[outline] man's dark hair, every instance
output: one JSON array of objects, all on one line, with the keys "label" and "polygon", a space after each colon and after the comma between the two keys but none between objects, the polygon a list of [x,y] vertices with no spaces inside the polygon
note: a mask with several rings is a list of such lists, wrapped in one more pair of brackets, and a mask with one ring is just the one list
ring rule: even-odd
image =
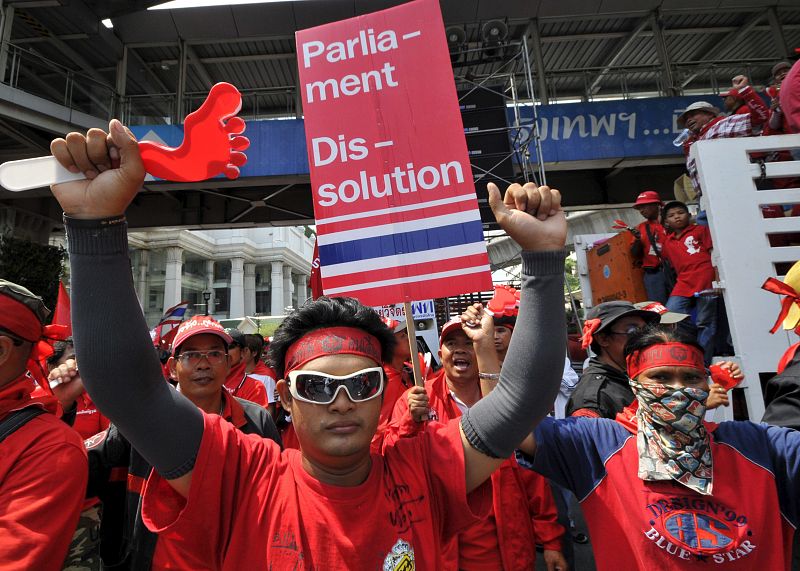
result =
[{"label": "man's dark hair", "polygon": [[310,301],[286,317],[275,333],[269,345],[267,360],[280,379],[284,377],[284,363],[286,352],[292,344],[310,332],[318,329],[338,326],[358,328],[376,337],[381,346],[382,359],[385,363],[391,361],[396,343],[394,335],[382,321],[377,312],[353,298],[345,297],[321,297],[314,301]]},{"label": "man's dark hair", "polygon": [[668,212],[672,209],[676,208],[680,208],[687,212],[689,211],[688,206],[684,202],[678,201],[670,201],[663,206],[662,211],[662,223],[666,220]]},{"label": "man's dark hair", "polygon": [[245,334],[245,345],[250,351],[253,357],[256,362],[260,360],[262,351],[264,346],[264,341],[263,337],[259,334]]},{"label": "man's dark hair", "polygon": [[55,367],[57,363],[65,354],[69,348],[74,348],[74,343],[72,337],[68,337],[62,341],[56,341],[53,346],[54,352],[47,358],[46,362],[49,368]]},{"label": "man's dark hair", "polygon": [[635,352],[643,350],[651,346],[668,343],[680,343],[692,346],[696,348],[703,354],[703,349],[698,342],[695,336],[688,332],[679,328],[675,329],[666,329],[661,327],[657,324],[652,324],[643,328],[636,334],[630,337],[627,342],[624,351],[626,357]]}]

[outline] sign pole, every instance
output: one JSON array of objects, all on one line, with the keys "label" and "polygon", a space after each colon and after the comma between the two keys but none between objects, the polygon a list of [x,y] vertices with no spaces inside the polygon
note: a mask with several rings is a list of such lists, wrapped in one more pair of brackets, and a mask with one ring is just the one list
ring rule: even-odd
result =
[{"label": "sign pole", "polygon": [[415,323],[412,314],[412,307],[410,302],[404,302],[404,308],[408,337],[414,376],[414,384],[417,386],[424,386],[424,379],[422,379],[421,368],[419,360],[419,354],[417,345]]}]

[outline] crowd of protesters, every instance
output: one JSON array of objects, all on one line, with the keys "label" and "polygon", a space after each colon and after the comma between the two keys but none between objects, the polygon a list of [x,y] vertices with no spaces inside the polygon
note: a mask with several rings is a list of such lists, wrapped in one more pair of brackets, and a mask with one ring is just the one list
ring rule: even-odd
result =
[{"label": "crowd of protesters", "polygon": [[[790,568],[794,530],[800,521],[800,390],[796,389],[798,358],[788,356],[773,387],[776,405],[764,418],[777,425],[706,421],[706,411],[729,404],[725,379],[743,380],[738,364],[724,360],[708,375],[718,333],[709,297],[696,295],[712,288],[711,241],[707,226],[694,223],[684,202],[663,203],[655,191],[642,191],[635,205],[645,219],[634,233],[650,302],[601,302],[587,313],[581,341],[591,353],[579,380],[567,356],[563,296],[566,223],[558,190],[529,184],[489,189],[490,205],[501,228],[523,248],[521,290],[502,286],[495,293],[513,303],[475,304],[442,327],[438,350],[442,365],[437,371],[421,354],[422,371],[415,374],[407,329],[351,298],[318,298],[288,316],[270,339],[222,327],[213,317],[197,315],[180,324],[169,347],[153,347],[130,277],[125,210],[141,186],[145,174],[135,139],[116,119],[106,132],[96,129],[53,141],[52,152],[64,167],[86,173],[87,179],[51,187],[65,214],[72,286],[72,336],[62,328],[46,325],[48,313],[40,297],[18,285],[0,279],[0,569],[344,569],[505,571],[534,568],[538,556],[548,571],[566,571],[575,565],[565,552],[573,532],[563,523],[564,497],[575,495],[586,518],[598,569]],[[686,147],[701,139],[754,134],[756,127],[792,132],[798,100],[789,97],[768,109],[741,76],[724,100],[733,115],[722,119],[711,104],[693,104],[679,119],[691,132]],[[773,69],[776,79],[798,82],[798,66]],[[788,277],[773,290],[783,294],[792,287]]]}]

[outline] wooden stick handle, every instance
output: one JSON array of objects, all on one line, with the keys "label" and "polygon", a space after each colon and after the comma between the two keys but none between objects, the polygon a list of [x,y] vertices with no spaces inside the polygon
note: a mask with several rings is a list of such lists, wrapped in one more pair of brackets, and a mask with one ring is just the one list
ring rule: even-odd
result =
[{"label": "wooden stick handle", "polygon": [[417,386],[424,386],[424,380],[421,373],[421,368],[419,360],[419,354],[417,345],[415,323],[413,320],[411,302],[404,302],[404,308],[409,344],[414,375],[414,384]]}]

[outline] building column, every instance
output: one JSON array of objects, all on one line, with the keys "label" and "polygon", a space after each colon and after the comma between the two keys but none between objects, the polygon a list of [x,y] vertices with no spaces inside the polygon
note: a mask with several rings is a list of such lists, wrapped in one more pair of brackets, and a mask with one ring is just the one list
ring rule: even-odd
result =
[{"label": "building column", "polygon": [[243,317],[245,313],[244,302],[244,286],[243,273],[244,259],[240,257],[231,258],[230,298],[229,318],[234,318]]},{"label": "building column", "polygon": [[271,262],[270,286],[271,288],[271,297],[270,314],[274,316],[284,315],[284,309],[283,300],[284,296],[283,291],[283,267],[281,261]]},{"label": "building column", "polygon": [[163,308],[165,313],[167,309],[180,303],[182,292],[182,256],[183,250],[179,247],[170,247],[166,249],[166,270],[165,279],[164,302]]},{"label": "building column", "polygon": [[295,274],[295,293],[296,303],[295,307],[301,307],[308,297],[307,294],[307,276],[303,274]]},{"label": "building column", "polygon": [[256,263],[246,263],[244,266],[244,315],[254,316],[256,312]]},{"label": "building column", "polygon": [[208,306],[205,311],[210,315],[213,315],[215,307],[214,273],[215,269],[215,260],[206,260],[206,283],[205,290],[210,292],[211,296],[208,302]]},{"label": "building column", "polygon": [[292,274],[291,267],[286,264],[283,268],[283,301],[284,307],[293,307],[292,298],[292,294],[294,290],[294,285],[292,281]]},{"label": "building column", "polygon": [[142,249],[138,251],[138,264],[137,287],[137,292],[140,303],[143,309],[147,307],[147,281],[148,273],[149,251]]}]

